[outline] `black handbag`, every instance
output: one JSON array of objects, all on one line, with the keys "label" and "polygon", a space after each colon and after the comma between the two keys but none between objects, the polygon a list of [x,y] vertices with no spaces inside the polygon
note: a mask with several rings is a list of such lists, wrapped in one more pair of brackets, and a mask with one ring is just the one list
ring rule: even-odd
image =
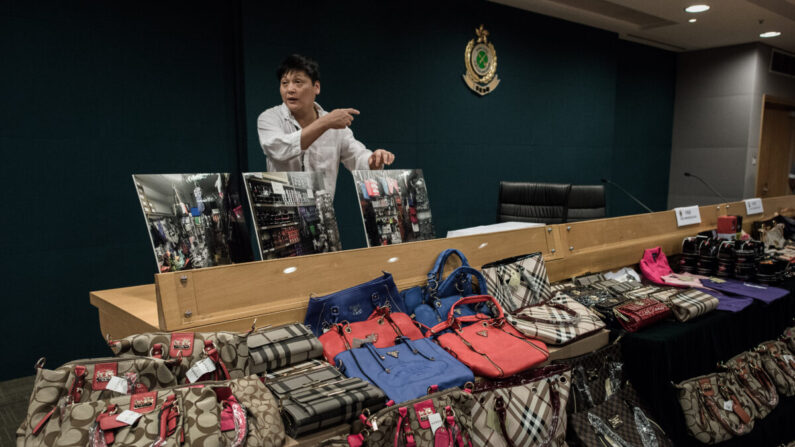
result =
[{"label": "black handbag", "polygon": [[387,398],[380,389],[358,378],[346,378],[336,368],[325,362],[315,360],[266,374],[267,385],[279,402],[280,410],[287,434],[293,438],[326,428],[348,422],[367,409],[371,412],[379,411],[385,404]]},{"label": "black handbag", "polygon": [[619,391],[624,383],[623,362],[619,344],[611,344],[591,353],[567,359],[556,360],[552,363],[568,365],[572,368],[571,375],[571,387],[567,409],[568,413],[582,412],[601,404],[613,394]]}]

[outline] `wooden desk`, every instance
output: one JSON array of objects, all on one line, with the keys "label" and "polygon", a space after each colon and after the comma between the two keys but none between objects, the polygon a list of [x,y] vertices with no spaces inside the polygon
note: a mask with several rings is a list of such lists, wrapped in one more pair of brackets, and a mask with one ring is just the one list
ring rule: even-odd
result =
[{"label": "wooden desk", "polygon": [[[652,213],[467,236],[239,264],[155,275],[155,284],[90,292],[91,304],[98,308],[102,335],[116,338],[147,331],[212,331],[219,330],[242,331],[248,329],[256,319],[258,326],[303,321],[309,297],[322,295],[367,281],[386,271],[392,273],[399,290],[423,283],[439,252],[448,248],[460,249],[475,267],[507,257],[542,251],[550,278],[554,281],[593,271],[613,269],[638,263],[644,249],[660,245],[666,254],[680,253],[682,238],[716,227],[718,215],[734,214],[743,216],[744,229],[749,232],[753,221],[764,219],[762,215],[746,216],[743,201],[700,207],[702,223],[678,229],[673,211]],[[767,218],[778,209],[795,206],[795,195],[763,199]]]}]

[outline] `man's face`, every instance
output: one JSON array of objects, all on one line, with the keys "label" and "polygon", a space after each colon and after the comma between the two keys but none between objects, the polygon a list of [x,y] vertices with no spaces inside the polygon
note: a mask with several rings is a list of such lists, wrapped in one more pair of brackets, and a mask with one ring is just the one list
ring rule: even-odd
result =
[{"label": "man's face", "polygon": [[304,113],[309,110],[312,110],[315,98],[320,93],[320,85],[318,81],[313,83],[308,75],[303,71],[292,71],[285,74],[282,78],[280,84],[280,93],[283,101],[294,115]]}]

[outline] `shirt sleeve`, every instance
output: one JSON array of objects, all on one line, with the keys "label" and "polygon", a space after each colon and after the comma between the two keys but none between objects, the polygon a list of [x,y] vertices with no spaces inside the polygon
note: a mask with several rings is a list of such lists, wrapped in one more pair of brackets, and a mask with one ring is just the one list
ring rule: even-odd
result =
[{"label": "shirt sleeve", "polygon": [[301,133],[301,129],[287,134],[282,127],[281,118],[272,109],[264,112],[258,117],[257,126],[259,141],[265,155],[270,158],[277,161],[286,161],[292,159],[301,155],[301,149],[300,145]]},{"label": "shirt sleeve", "polygon": [[368,161],[372,151],[367,149],[364,144],[354,138],[353,133],[349,128],[342,130],[343,134],[340,149],[340,159],[343,164],[349,171],[356,170],[369,170],[369,165]]}]

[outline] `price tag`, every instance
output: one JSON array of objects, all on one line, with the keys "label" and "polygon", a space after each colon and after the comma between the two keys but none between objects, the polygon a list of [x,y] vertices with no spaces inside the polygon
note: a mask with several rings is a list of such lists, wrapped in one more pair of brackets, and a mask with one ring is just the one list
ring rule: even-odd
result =
[{"label": "price tag", "polygon": [[764,212],[763,207],[762,200],[759,198],[753,198],[744,200],[746,207],[747,215],[760,214]]},{"label": "price tag", "polygon": [[113,376],[108,382],[106,386],[106,389],[122,394],[128,394],[128,384],[127,380],[117,376]]},{"label": "price tag", "polygon": [[733,409],[733,402],[730,400],[725,400],[723,404],[723,409],[727,411],[732,411]]},{"label": "price tag", "polygon": [[436,430],[442,426],[443,424],[441,415],[438,413],[433,413],[428,416],[428,420],[433,434],[435,434]]},{"label": "price tag", "polygon": [[312,199],[314,198],[314,194],[313,190],[309,189],[308,188],[307,193],[308,198]]},{"label": "price tag", "polygon": [[206,357],[205,359],[197,363],[187,371],[186,376],[190,383],[194,383],[199,380],[202,376],[210,372],[215,371],[216,367],[212,360]]},{"label": "price tag", "polygon": [[128,410],[125,410],[117,416],[116,420],[127,424],[132,425],[143,415],[137,412]]},{"label": "price tag", "polygon": [[787,363],[793,362],[794,358],[792,355],[784,355],[783,358]]},{"label": "price tag", "polygon": [[674,208],[676,216],[677,222],[677,226],[680,227],[688,225],[697,224],[701,223],[700,212],[698,206],[692,206],[688,207],[684,207]]},{"label": "price tag", "polygon": [[377,419],[373,419],[371,424],[372,426],[373,431],[378,431],[378,428]]},{"label": "price tag", "polygon": [[271,183],[273,190],[273,192],[276,194],[284,194],[284,191],[283,184],[282,184],[278,182],[273,182]]}]

